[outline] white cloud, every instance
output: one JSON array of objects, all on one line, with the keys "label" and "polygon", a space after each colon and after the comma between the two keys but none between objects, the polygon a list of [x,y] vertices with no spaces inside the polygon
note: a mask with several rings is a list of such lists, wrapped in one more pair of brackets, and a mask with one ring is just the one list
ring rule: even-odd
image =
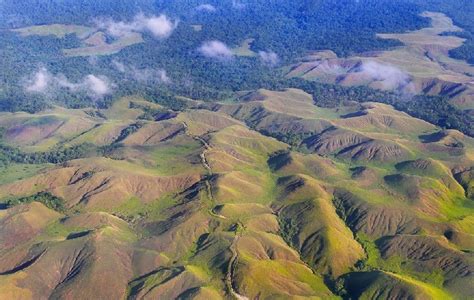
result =
[{"label": "white cloud", "polygon": [[92,97],[101,97],[107,94],[111,93],[112,85],[108,79],[104,76],[97,76],[93,74],[86,75],[79,83],[72,82],[63,74],[52,75],[45,67],[42,67],[32,75],[30,79],[25,81],[24,87],[27,92],[34,93],[40,93],[46,95],[52,95],[60,89],[66,89],[72,92],[84,92],[88,94]]},{"label": "white cloud", "polygon": [[85,77],[84,82],[86,86],[88,91],[92,92],[95,96],[103,96],[110,93],[110,85],[107,78],[103,77],[98,77],[92,74],[90,74]]},{"label": "white cloud", "polygon": [[126,72],[126,66],[122,63],[114,59],[113,61],[112,59],[112,63],[113,65],[119,72],[124,73]]},{"label": "white cloud", "polygon": [[163,69],[158,69],[144,68],[140,69],[133,66],[128,66],[121,62],[113,59],[112,64],[120,73],[124,73],[127,77],[135,80],[140,82],[153,83],[160,83],[167,84],[171,83],[171,79],[168,77],[167,72]]},{"label": "white cloud", "polygon": [[213,5],[209,4],[202,4],[196,7],[197,12],[198,11],[215,12],[216,10],[216,9]]},{"label": "white cloud", "polygon": [[239,0],[232,0],[232,7],[235,9],[243,9],[247,6]]},{"label": "white cloud", "polygon": [[169,19],[166,15],[161,15],[157,17],[153,17],[155,16],[149,18],[143,17],[142,21],[144,22],[146,29],[147,29],[156,37],[161,38],[165,38],[171,35],[171,34],[178,24],[178,21],[173,21]]},{"label": "white cloud", "polygon": [[148,31],[155,37],[161,39],[169,37],[176,28],[179,22],[176,20],[172,20],[164,14],[157,16],[153,15],[149,17],[141,13],[135,16],[134,19],[130,22],[119,21],[117,22],[111,19],[97,21],[97,26],[100,28],[106,29],[109,34],[116,37],[121,37],[129,35],[134,32],[143,32]]},{"label": "white cloud", "polygon": [[131,75],[134,79],[140,82],[159,83],[163,83],[167,84],[171,82],[171,81],[167,74],[165,70],[161,69],[157,69],[157,70],[147,68],[143,69],[138,69],[134,67],[130,68]]},{"label": "white cloud", "polygon": [[99,28],[106,29],[108,34],[109,34],[115,37],[119,37],[126,36],[137,30],[137,28],[135,28],[129,23],[122,22],[122,21],[118,22],[114,22],[114,21],[110,19],[108,20],[102,21],[98,21],[97,24]]},{"label": "white cloud", "polygon": [[166,71],[162,69],[161,69],[157,71],[157,76],[161,82],[166,83],[170,83],[171,81],[171,80],[168,76]]},{"label": "white cloud", "polygon": [[32,79],[28,80],[28,81],[25,88],[27,92],[32,92],[41,93],[46,92],[51,80],[51,75],[47,70],[46,68],[42,67],[34,74]]},{"label": "white cloud", "polygon": [[53,81],[53,88],[54,86],[62,88],[66,88],[73,91],[79,90],[81,86],[81,83],[74,83],[70,81],[62,74],[59,74],[51,78],[55,79]]},{"label": "white cloud", "polygon": [[207,57],[211,58],[215,58],[221,60],[227,60],[233,57],[233,55],[234,55],[232,51],[227,45],[222,42],[215,40],[211,41],[208,41],[203,43],[201,47],[198,50],[201,54]]},{"label": "white cloud", "polygon": [[362,64],[358,71],[360,73],[371,78],[373,80],[380,82],[384,89],[397,89],[406,87],[410,82],[410,76],[406,73],[394,66],[380,63],[375,61],[367,61]]},{"label": "white cloud", "polygon": [[274,66],[278,64],[279,62],[279,58],[277,54],[275,52],[271,51],[259,51],[258,53],[260,58],[263,63],[270,66]]}]

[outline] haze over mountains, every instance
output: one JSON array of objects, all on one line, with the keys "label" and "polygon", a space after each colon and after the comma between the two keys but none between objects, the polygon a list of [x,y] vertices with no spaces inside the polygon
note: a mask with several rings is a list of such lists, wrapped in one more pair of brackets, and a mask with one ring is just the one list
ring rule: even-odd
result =
[{"label": "haze over mountains", "polygon": [[1,299],[473,299],[474,273],[474,72],[472,52],[474,25],[474,4],[464,0],[454,4],[444,0],[238,1],[91,1],[87,0],[7,1],[0,3],[0,290]]}]

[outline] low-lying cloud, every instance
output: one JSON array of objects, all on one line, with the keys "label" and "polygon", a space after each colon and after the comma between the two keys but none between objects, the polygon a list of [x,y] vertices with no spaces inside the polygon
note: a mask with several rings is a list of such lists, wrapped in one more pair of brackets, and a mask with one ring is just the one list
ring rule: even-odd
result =
[{"label": "low-lying cloud", "polygon": [[199,47],[198,51],[203,55],[209,58],[212,58],[220,60],[227,60],[231,59],[234,55],[234,54],[230,48],[224,43],[220,41],[216,40],[211,40],[213,41],[207,41],[203,43],[201,47]]},{"label": "low-lying cloud", "polygon": [[170,84],[171,80],[167,74],[166,70],[162,69],[142,68],[137,68],[134,66],[130,66],[114,59],[112,62],[114,68],[118,71],[123,74],[128,78],[142,83],[157,84]]},{"label": "low-lying cloud", "polygon": [[150,32],[155,37],[161,39],[169,37],[176,28],[179,22],[171,19],[167,16],[163,14],[158,16],[153,15],[147,16],[141,13],[136,15],[131,22],[117,21],[110,19],[101,20],[97,21],[97,27],[107,30],[107,33],[115,37],[123,37],[135,32],[135,33]]},{"label": "low-lying cloud", "polygon": [[279,58],[277,54],[275,52],[271,51],[259,51],[258,54],[260,58],[263,63],[269,66],[276,66],[279,62]]},{"label": "low-lying cloud", "polygon": [[51,80],[51,75],[47,72],[46,68],[40,68],[29,81],[29,84],[26,85],[25,90],[29,92],[33,92],[40,93],[45,92],[48,88],[49,84]]},{"label": "low-lying cloud", "polygon": [[91,91],[94,94],[98,96],[102,96],[110,93],[111,89],[110,90],[110,85],[107,79],[103,77],[102,78],[94,75],[90,74],[85,77],[85,78],[83,82],[87,90]]},{"label": "low-lying cloud", "polygon": [[246,5],[239,0],[232,0],[232,7],[235,9],[245,9],[246,7]]},{"label": "low-lying cloud", "polygon": [[216,7],[210,4],[202,4],[196,7],[197,12],[198,11],[213,12],[217,11],[216,10]]},{"label": "low-lying cloud", "polygon": [[373,80],[380,82],[383,89],[402,89],[408,87],[411,81],[410,76],[406,73],[394,66],[380,63],[375,61],[366,61],[368,62],[363,62],[358,71],[365,76],[369,77]]},{"label": "low-lying cloud", "polygon": [[24,88],[27,92],[34,93],[38,93],[46,95],[51,95],[57,92],[61,89],[66,89],[72,92],[86,92],[90,97],[99,98],[111,93],[112,91],[112,85],[107,77],[90,74],[84,77],[81,81],[76,83],[72,82],[63,74],[59,74],[55,75],[49,72],[45,67],[42,67],[29,78],[25,80]]}]

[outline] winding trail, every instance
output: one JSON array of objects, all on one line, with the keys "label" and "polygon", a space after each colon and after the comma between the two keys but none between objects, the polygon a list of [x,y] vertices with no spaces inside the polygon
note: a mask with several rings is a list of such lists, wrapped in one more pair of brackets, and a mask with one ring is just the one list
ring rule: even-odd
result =
[{"label": "winding trail", "polygon": [[[190,137],[200,142],[204,146],[204,150],[200,153],[201,163],[207,171],[207,176],[203,178],[204,182],[206,186],[206,191],[209,199],[214,206],[215,200],[212,189],[211,183],[209,179],[213,175],[213,171],[208,162],[206,155],[212,148],[209,143],[199,136],[195,136],[188,133],[188,126],[186,122],[182,122],[185,130],[185,134]],[[220,215],[213,211],[212,207],[209,211],[211,216],[222,219],[228,219],[224,216]]]},{"label": "winding trail", "polygon": [[[181,122],[185,130],[185,134],[200,142],[204,147],[204,149],[200,155],[202,165],[207,171],[208,175],[204,179],[209,200],[215,205],[215,199],[212,191],[212,187],[209,178],[212,177],[213,173],[212,169],[209,164],[206,155],[212,148],[207,141],[202,138],[202,137],[189,134],[188,130],[188,126],[186,122]],[[230,293],[235,299],[240,300],[248,300],[250,299],[236,292],[233,286],[232,280],[233,276],[233,270],[238,258],[238,253],[236,247],[238,241],[240,237],[240,234],[237,229],[235,236],[229,249],[232,254],[227,270],[226,278],[225,279],[226,285]],[[211,216],[216,218],[223,219],[227,219],[227,217],[217,214],[211,207],[208,211]],[[239,223],[238,226],[244,226]]]},{"label": "winding trail", "polygon": [[240,237],[240,233],[236,233],[236,236],[235,236],[231,245],[229,249],[232,252],[232,256],[229,262],[228,269],[227,267],[226,281],[226,285],[232,296],[238,300],[248,300],[250,299],[246,297],[237,293],[234,288],[233,285],[232,281],[234,265],[236,264],[238,256],[238,253],[236,249],[236,245]]},{"label": "winding trail", "polygon": [[200,154],[201,162],[203,166],[207,171],[209,175],[213,175],[212,169],[208,163],[206,156],[206,153],[212,149],[212,148],[207,141],[205,141],[202,137],[194,135],[189,134],[188,130],[189,128],[186,122],[182,122],[184,129],[186,135],[200,142],[204,147],[204,151]]}]

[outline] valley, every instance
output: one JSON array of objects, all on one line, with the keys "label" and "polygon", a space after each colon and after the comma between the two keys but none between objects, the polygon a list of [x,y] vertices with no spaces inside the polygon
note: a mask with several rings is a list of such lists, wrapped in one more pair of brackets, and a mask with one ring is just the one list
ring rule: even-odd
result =
[{"label": "valley", "polygon": [[450,58],[448,54],[450,50],[460,47],[466,39],[444,34],[463,31],[462,29],[454,25],[451,19],[444,14],[429,12],[425,12],[421,15],[431,19],[431,27],[411,32],[398,34],[378,34],[378,38],[402,41],[404,46],[384,51],[373,51],[346,58],[338,58],[336,54],[331,51],[324,51],[316,52],[303,59],[302,62],[293,66],[287,76],[292,77],[301,77],[307,80],[314,80],[326,83],[336,83],[346,86],[367,85],[375,89],[399,91],[408,98],[410,94],[416,94],[439,95],[448,97],[453,105],[463,110],[472,110],[474,95],[474,67],[463,61]]},{"label": "valley", "polygon": [[[237,104],[192,102],[189,109],[164,120],[150,121],[140,119],[143,111],[134,107],[154,106],[137,98],[125,98],[106,110],[97,111],[61,109],[61,116],[69,116],[66,122],[53,117],[58,109],[38,114],[6,114],[2,116],[5,142],[11,145],[25,145],[25,152],[72,146],[79,140],[111,147],[103,157],[89,157],[34,169],[23,178],[1,184],[0,198],[19,199],[44,191],[64,202],[65,210],[59,212],[36,201],[10,207],[1,211],[3,249],[1,255],[1,297],[31,296],[35,298],[58,296],[88,297],[87,292],[104,282],[115,282],[118,287],[95,290],[95,296],[117,298],[165,297],[224,298],[232,294],[239,299],[262,297],[337,297],[349,292],[365,297],[373,294],[396,295],[425,295],[429,297],[470,297],[470,291],[460,288],[472,282],[472,218],[471,171],[464,166],[473,165],[474,140],[456,131],[446,131],[377,103],[350,103],[335,110],[314,106],[311,95],[291,88],[281,92],[259,90],[246,95]],[[108,265],[115,265],[115,273],[102,273]],[[367,280],[365,290],[356,289],[360,280]],[[135,130],[125,137],[125,129],[139,123]],[[35,133],[29,128],[34,119]],[[99,275],[101,280],[89,281]]]},{"label": "valley", "polygon": [[400,299],[473,299],[474,280],[474,71],[472,50],[474,41],[474,4],[468,0],[363,0],[271,1],[249,0],[102,0],[5,0],[0,2],[0,299]]}]

